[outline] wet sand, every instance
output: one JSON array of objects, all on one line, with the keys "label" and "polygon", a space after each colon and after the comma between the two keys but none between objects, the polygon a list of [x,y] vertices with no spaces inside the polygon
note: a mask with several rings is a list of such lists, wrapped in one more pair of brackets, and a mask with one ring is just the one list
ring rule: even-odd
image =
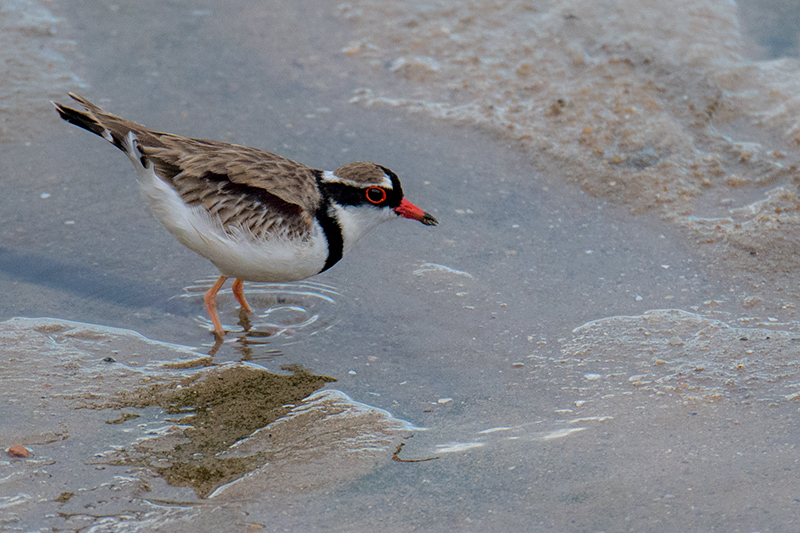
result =
[{"label": "wet sand", "polygon": [[[579,2],[383,3],[358,0],[333,7],[298,1],[290,7],[169,3],[7,4],[0,17],[19,53],[26,90],[3,115],[1,172],[9,194],[1,198],[0,317],[52,317],[51,321],[0,323],[4,346],[0,446],[25,445],[34,457],[0,459],[0,525],[8,530],[179,531],[234,529],[360,531],[790,531],[797,520],[796,429],[798,363],[795,271],[797,60],[752,52],[752,38],[729,2]],[[126,159],[105,142],[61,122],[46,101],[65,98],[66,90],[78,91],[117,114],[161,130],[258,146],[323,169],[362,159],[379,161],[400,174],[407,197],[441,219],[437,229],[397,221],[378,228],[332,270],[297,289],[253,286],[258,336],[245,337],[231,292],[220,295],[221,318],[233,334],[215,350],[200,297],[215,269],[174,241],[147,212]],[[254,384],[290,380],[312,375],[315,386],[284,398]],[[254,393],[249,402],[212,383]]]}]

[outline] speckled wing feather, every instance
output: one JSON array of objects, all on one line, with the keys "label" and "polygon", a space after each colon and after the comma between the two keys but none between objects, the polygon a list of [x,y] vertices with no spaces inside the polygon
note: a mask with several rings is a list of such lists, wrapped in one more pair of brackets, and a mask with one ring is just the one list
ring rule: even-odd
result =
[{"label": "speckled wing feather", "polygon": [[194,139],[162,134],[158,139],[159,144],[142,143],[142,152],[162,165],[174,167],[185,177],[201,177],[209,173],[219,176],[224,176],[234,184],[242,186],[262,189],[286,202],[293,204],[313,213],[322,199],[317,188],[314,170],[302,164],[266,151],[217,141]]},{"label": "speckled wing feather", "polygon": [[156,173],[176,190],[187,205],[202,205],[210,214],[218,216],[226,229],[235,226],[248,229],[255,237],[284,236],[303,239],[308,236],[312,227],[312,217],[321,201],[314,170],[306,166],[265,151],[222,142],[184,138],[172,135],[163,135],[158,138],[160,146],[139,145],[140,151],[154,162]]},{"label": "speckled wing feather", "polygon": [[134,131],[140,153],[153,162],[156,174],[175,190],[187,205],[204,207],[209,213],[218,217],[226,229],[236,226],[250,231],[254,236],[281,235],[304,238],[310,233],[313,215],[321,202],[316,180],[317,171],[305,165],[266,151],[218,141],[187,138],[172,134],[154,131],[106,112],[82,97],[69,94],[86,109],[87,114],[55,104],[64,119],[105,138],[124,151],[127,132]]}]

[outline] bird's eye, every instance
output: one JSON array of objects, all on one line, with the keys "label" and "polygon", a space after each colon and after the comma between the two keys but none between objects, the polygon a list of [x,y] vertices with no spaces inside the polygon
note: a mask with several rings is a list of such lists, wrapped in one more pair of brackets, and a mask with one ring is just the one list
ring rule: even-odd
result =
[{"label": "bird's eye", "polygon": [[366,197],[369,202],[373,204],[380,204],[386,200],[387,194],[385,190],[381,188],[377,187],[371,187],[366,190]]}]

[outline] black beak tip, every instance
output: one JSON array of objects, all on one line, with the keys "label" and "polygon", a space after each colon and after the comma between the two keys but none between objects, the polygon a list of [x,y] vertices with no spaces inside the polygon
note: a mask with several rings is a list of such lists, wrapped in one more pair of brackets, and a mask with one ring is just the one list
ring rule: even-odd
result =
[{"label": "black beak tip", "polygon": [[421,221],[422,224],[430,226],[437,226],[438,224],[438,220],[432,215],[426,212],[425,212],[423,217]]}]

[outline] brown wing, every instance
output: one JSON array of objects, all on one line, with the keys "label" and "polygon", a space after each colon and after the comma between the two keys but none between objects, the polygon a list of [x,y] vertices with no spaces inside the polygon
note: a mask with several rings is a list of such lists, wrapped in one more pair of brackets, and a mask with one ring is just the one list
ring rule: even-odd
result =
[{"label": "brown wing", "polygon": [[305,165],[266,151],[218,141],[188,138],[155,131],[108,113],[84,98],[70,93],[71,97],[77,101],[86,109],[85,113],[57,104],[56,108],[62,118],[107,139],[124,152],[127,145],[125,139],[130,131],[134,132],[140,152],[153,162],[157,175],[175,189],[187,205],[202,205],[209,213],[219,216],[224,226],[239,226],[247,228],[256,235],[267,235],[277,223],[287,232],[295,236],[306,235],[311,226],[311,217],[321,202],[316,179],[318,172]]},{"label": "brown wing", "polygon": [[217,141],[186,138],[169,134],[159,134],[156,143],[149,144],[140,140],[142,153],[154,161],[158,175],[168,181],[179,175],[182,179],[197,178],[212,174],[220,178],[224,177],[235,185],[261,189],[288,203],[296,205],[305,211],[313,213],[319,205],[321,198],[317,186],[315,171],[307,166],[266,151]]},{"label": "brown wing", "polygon": [[246,228],[255,236],[263,238],[280,235],[303,238],[309,235],[312,225],[312,217],[321,201],[314,170],[306,166],[265,151],[217,141],[184,138],[164,133],[157,140],[161,146],[139,145],[140,152],[154,162],[156,174],[172,186],[188,206],[202,205],[210,214],[218,216],[226,229],[235,226]]}]

